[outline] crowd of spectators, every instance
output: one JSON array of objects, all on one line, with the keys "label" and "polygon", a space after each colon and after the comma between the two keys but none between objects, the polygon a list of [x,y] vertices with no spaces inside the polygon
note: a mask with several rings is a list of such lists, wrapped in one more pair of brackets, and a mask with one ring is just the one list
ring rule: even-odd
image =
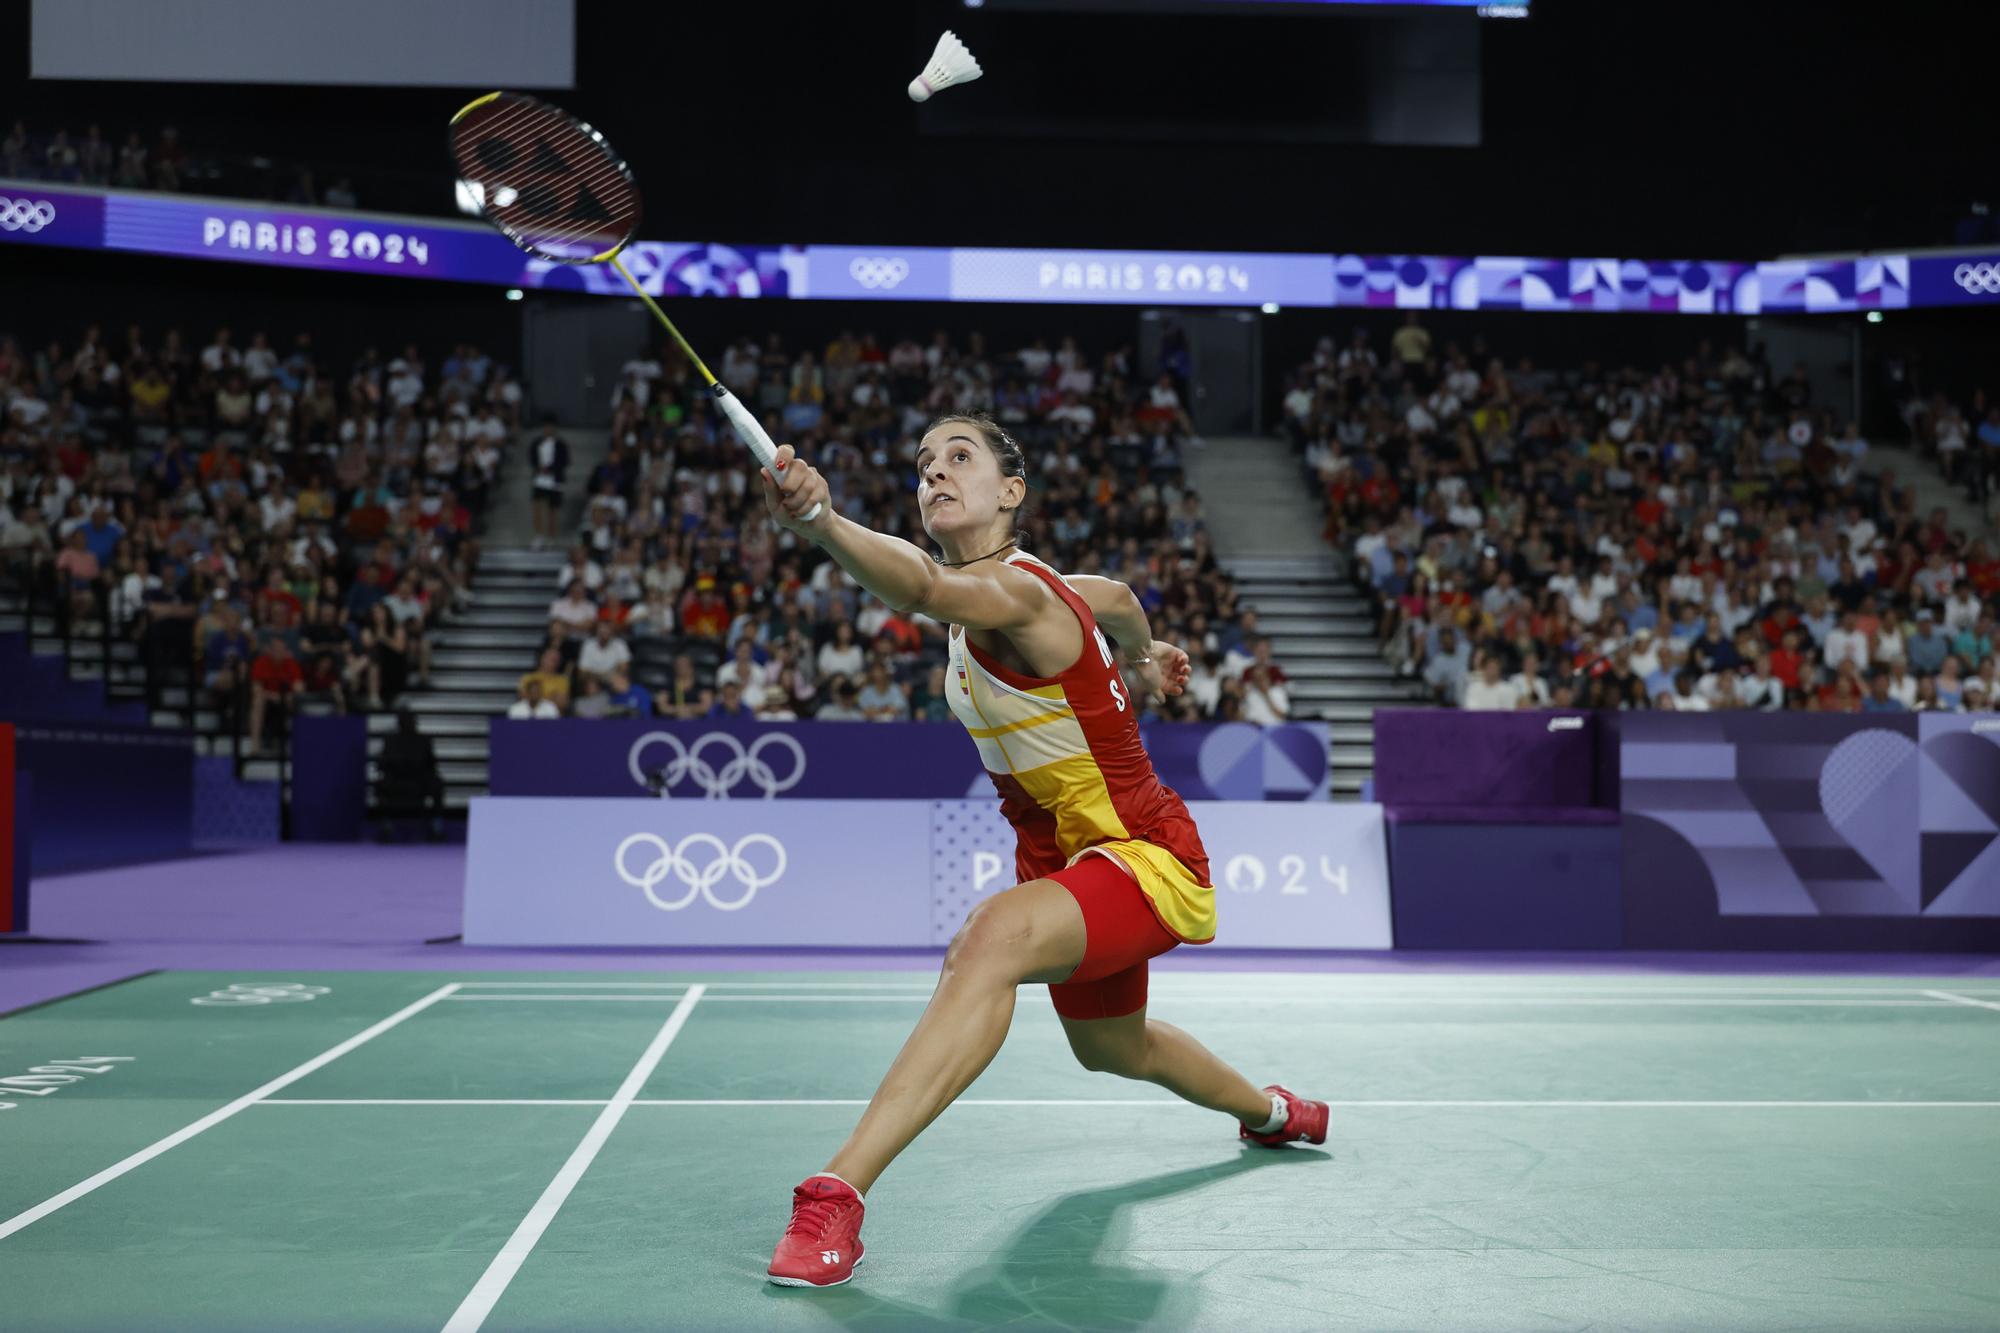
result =
[{"label": "crowd of spectators", "polygon": [[32,129],[26,120],[14,119],[0,142],[0,178],[138,190],[216,192],[264,197],[285,202],[350,209],[359,206],[352,180],[341,176],[322,187],[309,167],[275,163],[261,156],[237,161],[210,154],[192,155],[175,126],[165,126],[152,133],[130,128],[119,138],[92,122],[77,134],[66,128]]},{"label": "crowd of spectators", "polygon": [[74,626],[93,622],[138,645],[154,686],[181,685],[239,725],[253,750],[266,739],[269,719],[312,697],[340,710],[384,707],[429,672],[430,634],[443,611],[465,597],[477,556],[476,519],[511,447],[522,405],[522,389],[507,370],[473,345],[459,345],[435,367],[413,346],[387,359],[373,348],[337,371],[302,332],[282,351],[261,331],[240,346],[226,326],[197,347],[177,329],[147,331],[135,325],[114,336],[93,325],[74,344],[50,339],[31,351],[16,337],[0,336],[0,559]]},{"label": "crowd of spectators", "polygon": [[1909,431],[1912,447],[1935,463],[1946,479],[1963,488],[1969,500],[1991,521],[2000,522],[2000,403],[1992,402],[1985,390],[1980,389],[1962,397],[1948,393],[1912,394],[1901,404],[1901,416]]},{"label": "crowd of spectators", "polygon": [[[846,719],[943,719],[944,628],[922,616],[897,613],[864,592],[820,551],[771,525],[741,449],[684,361],[647,355],[626,364],[618,376],[609,456],[581,479],[584,510],[573,548],[550,588],[549,633],[511,711],[516,717],[633,715]],[[822,347],[791,348],[778,336],[732,344],[720,358],[721,377],[827,476],[835,506],[852,519],[924,544],[914,505],[916,447],[928,422],[942,413],[988,413],[1025,446],[1032,476],[1023,547],[1067,572],[1116,576],[1132,585],[1160,637],[1184,644],[1196,660],[1194,687],[1158,708],[1163,718],[1236,717],[1282,703],[1282,674],[1267,658],[1259,686],[1243,683],[1256,655],[1254,621],[1238,616],[1235,588],[1214,559],[1199,497],[1186,487],[1183,461],[1195,438],[1170,343],[1158,374],[1141,373],[1128,346],[1087,353],[1071,337],[998,352],[977,335],[891,342],[843,332]],[[549,428],[527,444],[539,494],[559,498],[572,483],[559,433]]]},{"label": "crowd of spectators", "polygon": [[[1288,385],[1283,421],[1326,499],[1327,531],[1378,604],[1385,655],[1448,704],[1487,709],[1554,707],[1875,711],[1989,709],[2000,705],[2000,664],[1994,660],[2000,565],[1992,535],[1954,529],[1941,509],[1923,515],[1890,470],[1862,468],[1870,447],[1854,424],[1813,403],[1803,367],[1777,375],[1757,351],[1702,344],[1653,370],[1588,363],[1556,369],[1496,357],[1481,343],[1439,345],[1413,312],[1384,347],[1360,331],[1344,343],[1326,337]],[[1937,449],[1964,435],[1963,419],[1944,404],[1927,422]],[[2000,412],[1987,416],[2000,452]]]}]

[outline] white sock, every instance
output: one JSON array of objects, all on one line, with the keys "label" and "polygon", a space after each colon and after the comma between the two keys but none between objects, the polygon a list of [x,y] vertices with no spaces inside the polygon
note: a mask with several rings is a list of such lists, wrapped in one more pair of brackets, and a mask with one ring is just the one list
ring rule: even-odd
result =
[{"label": "white sock", "polygon": [[814,1174],[817,1176],[836,1180],[854,1190],[856,1196],[865,1202],[865,1196],[862,1191],[858,1190],[849,1182],[835,1173],[828,1171],[824,1171]]},{"label": "white sock", "polygon": [[1270,1093],[1271,1119],[1261,1126],[1252,1127],[1252,1132],[1262,1134],[1275,1133],[1283,1128],[1289,1117],[1289,1109],[1283,1098],[1277,1093]]}]

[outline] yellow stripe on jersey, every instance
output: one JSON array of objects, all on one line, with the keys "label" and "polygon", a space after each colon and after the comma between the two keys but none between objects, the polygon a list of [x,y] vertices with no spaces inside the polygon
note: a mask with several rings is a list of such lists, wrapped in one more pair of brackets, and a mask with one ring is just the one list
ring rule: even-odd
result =
[{"label": "yellow stripe on jersey", "polygon": [[1110,792],[1094,757],[1087,752],[1068,756],[1032,769],[1016,770],[1013,775],[1030,798],[1056,818],[1057,844],[1066,859],[1092,845],[1130,836],[1113,805]]},{"label": "yellow stripe on jersey", "polygon": [[1065,720],[1074,718],[1074,712],[1066,707],[1058,711],[994,727],[980,728],[968,728],[968,732],[976,739],[985,739]]}]

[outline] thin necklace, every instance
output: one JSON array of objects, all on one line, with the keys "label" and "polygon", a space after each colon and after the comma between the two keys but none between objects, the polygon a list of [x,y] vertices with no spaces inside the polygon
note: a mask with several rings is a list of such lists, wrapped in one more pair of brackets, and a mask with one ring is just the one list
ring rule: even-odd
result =
[{"label": "thin necklace", "polygon": [[963,561],[955,562],[945,561],[935,556],[934,561],[943,567],[952,568],[961,568],[996,556],[1017,544],[1015,540],[1011,540],[1000,547],[979,557]]}]

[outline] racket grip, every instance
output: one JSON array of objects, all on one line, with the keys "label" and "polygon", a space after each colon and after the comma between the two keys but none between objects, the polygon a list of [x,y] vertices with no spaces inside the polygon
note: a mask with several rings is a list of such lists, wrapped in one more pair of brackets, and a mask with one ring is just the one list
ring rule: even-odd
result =
[{"label": "racket grip", "polygon": [[[713,395],[733,431],[764,469],[772,469],[775,463],[776,447],[755,417],[719,380],[713,386]],[[811,522],[819,516],[822,506],[816,503],[812,510],[802,517],[804,522]]]}]

